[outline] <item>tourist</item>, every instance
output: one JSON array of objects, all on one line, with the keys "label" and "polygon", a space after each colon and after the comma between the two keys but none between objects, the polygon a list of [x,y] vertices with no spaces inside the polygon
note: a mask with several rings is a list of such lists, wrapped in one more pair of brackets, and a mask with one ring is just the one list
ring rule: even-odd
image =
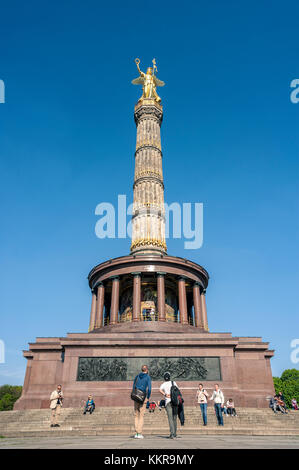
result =
[{"label": "tourist", "polygon": [[280,391],[277,396],[279,397],[279,399],[283,401],[284,403],[285,401],[285,399],[283,394],[282,391]]},{"label": "tourist", "polygon": [[237,416],[235,406],[232,398],[230,398],[227,402],[226,404],[227,408],[227,412],[231,417],[236,416]]},{"label": "tourist", "polygon": [[291,401],[291,405],[293,410],[298,410],[298,406],[297,401],[294,397]]},{"label": "tourist", "polygon": [[95,408],[95,403],[92,397],[92,395],[89,395],[85,405],[84,411],[83,415],[84,414],[85,416],[88,411],[91,415]]},{"label": "tourist", "polygon": [[144,364],[141,369],[141,373],[136,376],[133,383],[133,392],[135,387],[139,390],[144,393],[144,401],[140,402],[134,401],[135,425],[135,434],[134,438],[139,439],[143,439],[144,436],[142,434],[143,429],[144,415],[146,408],[146,403],[145,401],[146,395],[148,400],[149,400],[151,393],[151,379],[149,375],[148,367]]},{"label": "tourist", "polygon": [[166,372],[164,375],[164,383],[160,387],[160,392],[165,398],[165,406],[168,418],[168,421],[170,430],[170,434],[169,439],[173,439],[177,437],[177,424],[178,410],[178,406],[172,404],[171,397],[171,390],[172,386],[176,387],[178,390],[176,382],[170,381],[170,373]]},{"label": "tourist", "polygon": [[272,412],[277,413],[277,403],[276,396],[274,397],[270,397],[269,402],[269,407],[274,411]]},{"label": "tourist", "polygon": [[165,408],[166,404],[165,406],[165,399],[163,399],[158,402],[159,411],[162,411],[162,408]]},{"label": "tourist", "polygon": [[287,407],[286,405],[284,396],[282,392],[281,391],[278,393],[278,397],[280,404],[286,412],[287,414]]},{"label": "tourist", "polygon": [[181,426],[184,426],[185,421],[184,408],[184,404],[183,406],[184,401],[181,395],[179,396],[178,397],[179,404],[178,407],[178,418],[180,422]]},{"label": "tourist", "polygon": [[280,413],[287,414],[289,413],[286,411],[286,407],[285,402],[281,399],[281,395],[277,394],[279,395],[276,395],[275,397],[277,401],[277,409],[282,412]]},{"label": "tourist", "polygon": [[197,393],[196,395],[197,401],[200,406],[202,416],[203,420],[203,425],[206,426],[207,424],[207,399],[209,396],[207,392],[203,387],[203,384],[200,383],[198,387]]},{"label": "tourist", "polygon": [[215,384],[215,390],[214,390],[211,398],[209,399],[214,401],[214,407],[217,419],[218,424],[219,426],[223,426],[223,422],[222,409],[224,406],[224,396],[218,384]]},{"label": "tourist", "polygon": [[149,403],[149,412],[154,412],[157,405],[158,404],[154,401],[153,401]]},{"label": "tourist", "polygon": [[57,385],[57,389],[53,391],[50,397],[51,420],[51,427],[59,427],[58,421],[61,411],[63,399],[62,387],[61,385]]}]

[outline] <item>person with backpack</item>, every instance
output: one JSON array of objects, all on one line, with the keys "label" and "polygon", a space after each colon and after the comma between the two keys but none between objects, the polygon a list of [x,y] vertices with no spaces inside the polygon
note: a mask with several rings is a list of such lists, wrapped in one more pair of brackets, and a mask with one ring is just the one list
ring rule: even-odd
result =
[{"label": "person with backpack", "polygon": [[170,430],[170,434],[169,438],[173,439],[177,437],[177,426],[178,410],[180,402],[182,399],[181,394],[176,382],[170,380],[170,373],[166,372],[164,375],[164,383],[160,387],[160,392],[165,398],[165,406],[168,418],[169,426]]},{"label": "person with backpack", "polygon": [[136,376],[133,383],[133,387],[131,395],[132,400],[134,400],[135,427],[135,434],[134,438],[139,439],[143,439],[144,437],[142,434],[143,429],[144,415],[146,408],[146,403],[145,398],[149,399],[151,395],[151,379],[149,375],[148,367],[144,364],[141,369],[141,373]]}]

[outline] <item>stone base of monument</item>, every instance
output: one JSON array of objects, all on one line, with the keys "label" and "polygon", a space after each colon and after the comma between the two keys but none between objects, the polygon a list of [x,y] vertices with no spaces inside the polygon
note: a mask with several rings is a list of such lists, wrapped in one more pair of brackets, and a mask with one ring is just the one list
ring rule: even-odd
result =
[{"label": "stone base of monument", "polygon": [[28,361],[22,397],[15,404],[15,410],[48,408],[50,393],[61,383],[65,397],[64,404],[65,408],[80,408],[87,398],[87,394],[92,394],[97,405],[103,407],[132,406],[130,396],[133,378],[140,370],[143,363],[148,365],[153,382],[152,400],[158,401],[162,398],[159,389],[165,371],[169,371],[180,387],[187,407],[196,404],[196,392],[200,381],[211,395],[216,382],[223,391],[226,399],[233,398],[236,407],[245,407],[264,408],[268,406],[267,397],[274,393],[270,364],[270,359],[273,354],[268,348],[268,343],[262,342],[260,337],[234,337],[229,333],[211,333],[191,326],[158,321],[156,322],[133,322],[104,327],[91,333],[79,334],[73,333],[61,338],[38,338],[24,354]]},{"label": "stone base of monument", "polygon": [[[97,408],[92,415],[82,415],[82,408],[62,408],[59,428],[50,428],[50,410],[29,410],[0,412],[0,435],[7,437],[23,437],[70,436],[123,435],[134,437],[134,416],[132,406],[129,407],[111,407]],[[199,407],[185,407],[185,426],[178,425],[178,435],[241,435],[273,435],[290,436],[299,435],[299,412],[290,411],[288,415],[275,414],[269,409],[237,408],[237,417],[224,416],[224,426],[217,426],[215,415],[212,404],[208,409],[208,426],[203,426]],[[157,410],[153,413],[145,412],[144,427],[143,432],[145,436],[154,435],[164,437],[170,434],[165,410]]]}]

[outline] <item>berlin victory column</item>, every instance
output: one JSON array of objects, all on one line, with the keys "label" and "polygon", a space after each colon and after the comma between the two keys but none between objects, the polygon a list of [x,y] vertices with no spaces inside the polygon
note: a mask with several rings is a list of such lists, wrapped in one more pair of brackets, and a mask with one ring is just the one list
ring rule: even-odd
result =
[{"label": "berlin victory column", "polygon": [[165,85],[156,75],[157,71],[156,60],[144,73],[140,68],[140,59],[135,59],[139,75],[132,83],[143,86],[142,95],[135,106],[134,115],[137,131],[135,158],[134,193],[132,223],[132,241],[130,254],[103,262],[92,269],[88,277],[91,294],[91,309],[88,333],[70,333],[65,337],[37,338],[24,353],[27,363],[27,367],[22,396],[15,404],[15,409],[45,408],[49,407],[49,395],[59,382],[64,387],[64,407],[78,407],[88,393],[103,406],[131,406],[130,393],[133,379],[143,363],[148,364],[153,383],[153,390],[158,389],[165,371],[170,371],[174,380],[179,380],[186,405],[193,405],[199,380],[204,382],[206,388],[212,388],[215,382],[219,383],[226,396],[233,396],[236,406],[257,407],[267,407],[266,396],[274,393],[270,362],[273,352],[260,337],[236,337],[229,333],[209,332],[206,303],[206,291],[209,279],[207,271],[201,266],[187,259],[168,255],[165,237],[164,188],[162,166],[162,153],[160,131],[163,115],[163,109],[156,88]]}]

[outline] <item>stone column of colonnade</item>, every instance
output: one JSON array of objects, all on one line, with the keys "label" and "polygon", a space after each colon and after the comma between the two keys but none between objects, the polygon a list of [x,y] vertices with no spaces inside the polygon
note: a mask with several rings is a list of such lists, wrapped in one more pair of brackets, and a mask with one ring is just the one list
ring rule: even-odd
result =
[{"label": "stone column of colonnade", "polygon": [[94,289],[92,289],[92,297],[91,310],[90,317],[89,332],[93,330],[95,327],[96,308],[96,293]]},{"label": "stone column of colonnade", "polygon": [[97,288],[92,289],[92,297],[91,310],[90,319],[89,332],[95,330],[93,329],[101,328],[103,325],[103,312],[104,308],[105,290],[103,283],[100,283],[97,287]]},{"label": "stone column of colonnade", "polygon": [[96,311],[95,328],[101,328],[103,325],[103,312],[104,308],[105,292],[105,288],[102,282],[98,285],[97,292],[97,302]]},{"label": "stone column of colonnade", "polygon": [[200,285],[200,284],[196,282],[193,286],[193,302],[194,306],[195,322],[196,326],[207,331],[209,331],[208,327],[207,312],[205,296],[205,290],[201,290]]},{"label": "stone column of colonnade", "polygon": [[201,304],[202,308],[203,322],[203,328],[207,331],[209,331],[208,325],[207,314],[206,300],[205,298],[206,290],[203,290],[201,293]]},{"label": "stone column of colonnade", "polygon": [[153,252],[166,253],[167,249],[165,239],[165,220],[164,197],[164,188],[162,168],[162,159],[160,129],[162,121],[163,113],[162,106],[152,99],[142,99],[135,107],[135,111],[134,116],[137,128],[136,148],[135,157],[135,167],[133,208],[132,221],[132,236],[131,253]]},{"label": "stone column of colonnade", "polygon": [[132,321],[135,322],[140,320],[141,306],[141,273],[139,272],[135,272],[137,273],[132,273],[133,277],[133,310]]}]

